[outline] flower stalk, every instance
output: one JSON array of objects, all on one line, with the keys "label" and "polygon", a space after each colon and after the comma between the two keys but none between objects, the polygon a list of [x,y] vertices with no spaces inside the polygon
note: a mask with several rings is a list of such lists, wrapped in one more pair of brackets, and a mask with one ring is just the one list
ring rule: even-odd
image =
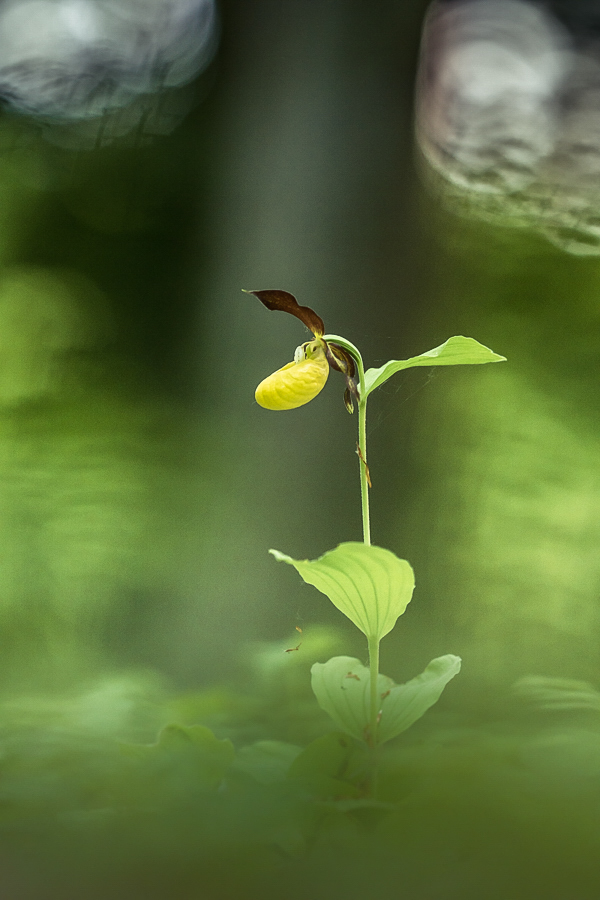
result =
[{"label": "flower stalk", "polygon": [[[369,547],[371,543],[369,490],[370,488],[370,476],[367,459],[366,423],[367,401],[368,397],[366,392],[364,366],[360,351],[352,343],[337,335],[326,335],[325,340],[330,341],[346,350],[355,360],[358,377],[358,424],[359,432],[357,453],[359,458],[362,520],[363,530],[363,543]],[[380,707],[378,694],[379,654],[380,640],[371,638],[368,642],[370,685],[370,711],[368,733],[368,742],[373,749],[377,744],[377,732]]]},{"label": "flower stalk", "polygon": [[300,306],[292,294],[279,290],[247,291],[256,296],[268,309],[286,312],[298,318],[313,334],[314,339],[297,348],[294,360],[264,379],[255,391],[258,405],[271,410],[293,409],[311,402],[324,387],[331,368],[345,377],[344,402],[349,413],[353,413],[355,400],[358,406],[358,444],[363,542],[346,542],[314,561],[293,559],[277,550],[269,551],[279,560],[294,566],[305,581],[321,590],[367,637],[369,669],[358,660],[347,657],[335,657],[325,664],[315,663],[311,670],[313,689],[319,703],[341,728],[370,747],[371,768],[370,790],[376,794],[377,746],[401,733],[436,702],[448,681],[460,670],[460,658],[450,655],[433,660],[424,672],[406,685],[395,685],[392,680],[379,675],[380,640],[390,632],[410,601],[414,588],[414,574],[410,564],[389,551],[371,544],[369,493],[371,482],[367,458],[366,412],[368,396],[397,372],[416,366],[479,364],[504,361],[503,357],[471,338],[459,335],[420,355],[403,360],[390,360],[378,368],[365,370],[361,354],[355,345],[339,335],[325,334],[324,322],[310,307]]},{"label": "flower stalk", "polygon": [[370,532],[370,510],[369,499],[370,477],[367,463],[366,448],[366,415],[367,399],[362,393],[358,406],[359,434],[359,451],[360,471],[361,503],[363,530],[363,540],[366,545],[370,545],[371,541]]}]

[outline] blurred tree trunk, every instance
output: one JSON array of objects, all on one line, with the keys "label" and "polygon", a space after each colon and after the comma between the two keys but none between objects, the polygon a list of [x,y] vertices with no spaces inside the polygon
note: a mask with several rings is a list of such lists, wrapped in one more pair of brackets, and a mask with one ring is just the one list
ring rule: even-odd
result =
[{"label": "blurred tree trunk", "polygon": [[[226,3],[217,116],[204,243],[198,255],[213,262],[201,275],[202,294],[208,298],[199,327],[203,351],[199,363],[203,398],[225,430],[220,511],[214,525],[214,543],[203,553],[204,595],[198,637],[208,669],[224,656],[213,640],[226,618],[233,647],[251,635],[292,631],[299,611],[305,621],[335,619],[317,596],[308,596],[265,553],[271,545],[302,556],[316,556],[343,540],[361,538],[355,422],[344,410],[342,380],[334,374],[318,402],[287,414],[270,413],[255,406],[252,392],[262,378],[289,360],[307,333],[297,321],[267,311],[240,289],[284,288],[321,314],[328,330],[344,334],[359,344],[370,362],[412,351],[410,328],[420,309],[417,288],[425,263],[415,222],[411,103],[421,15],[425,4],[334,2],[260,0]],[[373,497],[377,540],[382,541],[387,498],[383,466]]]}]

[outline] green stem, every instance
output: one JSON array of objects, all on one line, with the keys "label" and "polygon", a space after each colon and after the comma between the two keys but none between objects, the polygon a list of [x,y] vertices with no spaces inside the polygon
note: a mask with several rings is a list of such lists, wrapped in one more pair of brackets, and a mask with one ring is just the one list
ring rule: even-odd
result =
[{"label": "green stem", "polygon": [[[359,461],[360,471],[361,499],[363,530],[363,540],[366,545],[371,545],[370,526],[369,489],[367,475],[366,434],[366,412],[367,400],[360,399],[358,407],[359,427],[359,447],[361,458]],[[361,390],[361,398],[364,392]]]},{"label": "green stem", "polygon": [[380,641],[376,639],[369,639],[368,643],[369,657],[370,683],[370,706],[369,741],[373,749],[377,743],[377,735],[379,708],[378,684],[379,664],[379,647]]}]

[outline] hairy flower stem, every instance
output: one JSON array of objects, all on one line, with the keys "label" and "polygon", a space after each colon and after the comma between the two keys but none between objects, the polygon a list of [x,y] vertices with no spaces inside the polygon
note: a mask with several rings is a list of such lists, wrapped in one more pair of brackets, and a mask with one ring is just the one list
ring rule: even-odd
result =
[{"label": "hairy flower stem", "polygon": [[364,543],[369,546],[371,542],[370,531],[369,491],[366,446],[366,414],[367,402],[364,367],[362,357],[357,347],[346,339],[336,335],[328,334],[324,336],[324,340],[336,344],[346,350],[352,356],[356,363],[359,381],[358,385],[359,393],[358,411],[359,429],[358,449],[361,492],[361,502]]},{"label": "hairy flower stem", "polygon": [[363,540],[366,545],[370,545],[371,541],[370,532],[369,487],[368,484],[366,456],[366,413],[367,399],[362,399],[363,393],[361,389],[361,399],[358,406],[359,428],[359,451],[360,457],[359,461],[360,471],[361,499],[363,530]]}]

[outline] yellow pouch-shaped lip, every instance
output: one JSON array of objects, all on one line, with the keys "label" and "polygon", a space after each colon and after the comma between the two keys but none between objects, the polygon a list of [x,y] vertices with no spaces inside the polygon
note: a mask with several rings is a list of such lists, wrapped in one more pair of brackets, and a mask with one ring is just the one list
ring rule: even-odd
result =
[{"label": "yellow pouch-shaped lip", "polygon": [[318,395],[325,385],[329,372],[329,365],[322,346],[313,347],[309,346],[310,355],[296,362],[290,362],[263,380],[258,386],[255,393],[255,399],[261,407],[272,410],[287,410],[299,407],[309,402]]}]

